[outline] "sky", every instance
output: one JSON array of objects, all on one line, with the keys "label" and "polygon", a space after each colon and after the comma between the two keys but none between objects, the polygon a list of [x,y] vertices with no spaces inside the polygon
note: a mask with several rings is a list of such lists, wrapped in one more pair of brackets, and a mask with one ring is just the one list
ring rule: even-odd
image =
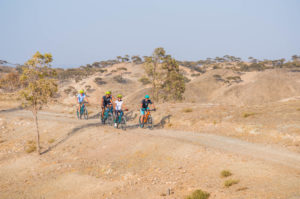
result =
[{"label": "sky", "polygon": [[260,59],[270,59],[289,58],[295,54],[300,55],[300,1],[296,0],[153,0],[50,0],[0,0],[0,59],[15,63],[24,63],[37,51],[44,53],[52,53],[54,59],[53,67],[74,67],[103,60],[112,59],[120,55],[150,55],[156,47],[164,47],[167,53],[179,60],[198,60],[217,56],[221,57],[227,54],[236,56],[246,59],[250,56]]}]

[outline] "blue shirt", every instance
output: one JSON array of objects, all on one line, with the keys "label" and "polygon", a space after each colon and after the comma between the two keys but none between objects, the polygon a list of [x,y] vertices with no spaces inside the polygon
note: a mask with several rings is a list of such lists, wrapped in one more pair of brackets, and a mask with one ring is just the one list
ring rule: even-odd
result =
[{"label": "blue shirt", "polygon": [[80,95],[82,94],[78,94],[77,97],[79,103],[82,103],[83,102],[85,97],[87,96],[84,94]]}]

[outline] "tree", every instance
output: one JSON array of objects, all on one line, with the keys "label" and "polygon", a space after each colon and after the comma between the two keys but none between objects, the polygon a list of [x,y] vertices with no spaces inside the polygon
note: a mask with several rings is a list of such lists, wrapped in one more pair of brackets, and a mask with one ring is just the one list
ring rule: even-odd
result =
[{"label": "tree", "polygon": [[183,98],[183,94],[185,90],[185,81],[184,76],[180,73],[179,66],[176,60],[169,55],[167,55],[164,60],[163,65],[162,63],[162,68],[165,72],[165,76],[163,78],[164,80],[162,85],[161,86],[163,91],[162,94],[165,100],[175,100],[175,101],[184,99]]},{"label": "tree", "polygon": [[135,55],[137,56],[132,56],[131,59],[134,64],[141,64],[142,62],[142,60],[139,56]]},{"label": "tree", "polygon": [[162,48],[156,48],[153,53],[151,57],[144,57],[145,61],[145,70],[147,77],[150,81],[152,85],[152,93],[154,100],[160,100],[159,96],[165,100],[180,100],[184,97],[182,95],[185,90],[185,85],[184,76],[180,73],[179,68],[177,61],[170,56],[165,54],[165,50]]},{"label": "tree", "polygon": [[22,73],[20,79],[23,86],[24,86],[20,93],[21,97],[24,101],[25,105],[30,108],[33,114],[33,118],[37,135],[36,141],[37,141],[37,149],[38,154],[41,154],[40,147],[40,139],[38,121],[37,114],[39,109],[40,110],[57,91],[57,87],[56,80],[52,78],[55,74],[55,71],[51,69],[52,55],[47,53],[44,54],[44,55],[39,52],[36,52],[31,59],[26,62],[23,68]]},{"label": "tree", "polygon": [[300,61],[300,56],[296,55],[293,55],[292,57],[292,61],[295,62]]},{"label": "tree", "polygon": [[117,60],[118,62],[122,62],[122,57],[121,56],[117,56]]},{"label": "tree", "polygon": [[129,55],[125,55],[125,56],[121,58],[122,62],[129,62],[130,58],[129,59]]},{"label": "tree", "polygon": [[144,57],[145,61],[145,69],[146,73],[150,80],[152,85],[152,93],[154,100],[158,100],[159,88],[160,82],[160,78],[158,78],[160,74],[159,72],[158,74],[158,69],[159,65],[163,60],[165,56],[165,51],[161,46],[160,48],[156,48],[153,53],[152,56],[146,57]]}]

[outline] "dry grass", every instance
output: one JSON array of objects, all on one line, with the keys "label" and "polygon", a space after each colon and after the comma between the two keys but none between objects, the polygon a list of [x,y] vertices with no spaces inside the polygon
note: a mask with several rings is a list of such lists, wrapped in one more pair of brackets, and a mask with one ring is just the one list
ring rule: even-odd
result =
[{"label": "dry grass", "polygon": [[248,187],[241,187],[237,189],[235,190],[237,191],[243,191],[248,189]]},{"label": "dry grass", "polygon": [[27,141],[27,147],[26,145],[25,150],[27,153],[31,153],[35,151],[36,151],[36,145],[34,141],[30,140],[31,141]]},{"label": "dry grass", "polygon": [[48,143],[52,144],[51,143],[55,142],[55,139],[51,138],[53,139],[49,139],[48,142]]},{"label": "dry grass", "polygon": [[300,108],[295,109],[298,111],[300,111]]},{"label": "dry grass", "polygon": [[171,123],[167,123],[167,127],[172,127],[174,125]]},{"label": "dry grass", "polygon": [[233,174],[228,170],[223,170],[220,175],[222,176],[220,177],[224,177],[223,178],[231,176]]},{"label": "dry grass", "polygon": [[186,199],[208,199],[210,195],[210,193],[203,191],[199,189],[197,190],[195,190],[191,195],[186,197]]},{"label": "dry grass", "polygon": [[185,108],[181,110],[183,111],[181,112],[188,113],[193,112],[193,109],[191,108]]},{"label": "dry grass", "polygon": [[256,115],[256,113],[252,112],[248,112],[250,113],[244,113],[243,116],[245,118]]},{"label": "dry grass", "polygon": [[224,186],[227,188],[231,186],[239,183],[239,180],[230,179],[228,180],[227,180],[224,182]]}]

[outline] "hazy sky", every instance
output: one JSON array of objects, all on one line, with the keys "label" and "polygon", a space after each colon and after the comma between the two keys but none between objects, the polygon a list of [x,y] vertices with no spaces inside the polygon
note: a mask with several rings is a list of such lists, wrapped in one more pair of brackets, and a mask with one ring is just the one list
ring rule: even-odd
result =
[{"label": "hazy sky", "polygon": [[177,59],[184,60],[196,60],[228,54],[245,58],[251,56],[261,59],[289,58],[294,54],[300,54],[300,1],[296,0],[126,0],[5,0],[0,0],[0,58],[15,63],[23,63],[28,59],[38,50],[43,53],[50,52],[54,57],[54,66],[67,67],[76,66],[106,59],[112,59],[119,55],[150,55],[154,48],[162,46],[166,51]]}]

